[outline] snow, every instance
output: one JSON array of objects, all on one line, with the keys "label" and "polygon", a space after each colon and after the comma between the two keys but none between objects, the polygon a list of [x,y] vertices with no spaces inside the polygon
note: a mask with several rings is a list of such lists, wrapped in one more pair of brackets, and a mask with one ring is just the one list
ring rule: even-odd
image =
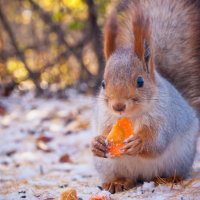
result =
[{"label": "snow", "polygon": [[[72,187],[76,189],[79,197],[85,200],[88,200],[93,194],[102,194],[110,196],[108,192],[102,191],[98,188],[101,184],[95,171],[92,164],[92,155],[90,149],[90,143],[93,136],[90,125],[92,117],[92,111],[94,103],[94,97],[80,95],[71,90],[69,97],[61,100],[55,98],[51,99],[35,98],[31,92],[21,96],[17,93],[13,93],[9,98],[0,98],[0,104],[6,106],[7,114],[0,117],[0,199],[5,200],[27,199],[32,200],[39,199],[43,200],[48,199],[58,199],[61,192],[68,187]],[[191,175],[188,179],[178,184],[171,184],[157,185],[153,182],[146,182],[142,184],[138,184],[134,189],[117,194],[111,195],[113,200],[146,199],[154,200],[171,199],[200,199],[200,141],[198,141],[198,151]],[[70,162],[62,163],[59,161],[61,156],[66,154],[70,156]],[[43,144],[39,147],[38,140],[42,136],[51,138],[50,142],[39,141]],[[47,148],[46,152],[43,148]]]},{"label": "snow", "polygon": [[151,190],[155,188],[155,183],[153,182],[144,182],[143,187],[142,185],[142,189],[145,191],[146,190]]}]

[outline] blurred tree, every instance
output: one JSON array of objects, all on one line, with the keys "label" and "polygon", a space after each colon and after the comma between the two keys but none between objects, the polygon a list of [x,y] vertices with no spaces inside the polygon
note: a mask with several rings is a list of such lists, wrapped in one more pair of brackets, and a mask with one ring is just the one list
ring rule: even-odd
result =
[{"label": "blurred tree", "polygon": [[79,89],[88,88],[95,91],[98,87],[102,77],[104,66],[104,60],[102,48],[102,28],[107,10],[111,1],[112,0],[42,0],[38,1],[34,0],[0,0],[0,27],[2,31],[0,31],[0,71],[1,73],[0,80],[2,84],[12,83],[13,86],[21,85],[19,87],[31,88],[33,85],[36,89],[38,94],[54,86],[59,89],[64,89],[72,85]]}]

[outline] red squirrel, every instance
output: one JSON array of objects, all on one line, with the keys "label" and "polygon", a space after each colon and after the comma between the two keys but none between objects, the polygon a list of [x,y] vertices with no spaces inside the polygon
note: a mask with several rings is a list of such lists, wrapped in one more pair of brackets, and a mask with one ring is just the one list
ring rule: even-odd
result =
[{"label": "red squirrel", "polygon": [[[199,92],[200,68],[198,54],[197,21],[199,17],[197,6],[198,1],[178,0],[126,0],[120,2],[111,14],[106,23],[104,37],[104,47],[106,62],[104,77],[95,110],[94,131],[97,135],[92,142],[92,151],[94,155],[94,165],[101,178],[103,188],[113,193],[122,191],[131,188],[136,184],[138,180],[148,181],[152,180],[156,177],[169,177],[178,176],[184,178],[188,175],[194,160],[196,149],[196,143],[199,130],[199,121],[196,113],[192,106],[198,110],[200,91]],[[125,146],[121,150],[121,156],[117,158],[112,158],[106,157],[107,149],[106,138],[115,122],[122,117],[128,117],[134,125],[134,135],[124,142]]]}]

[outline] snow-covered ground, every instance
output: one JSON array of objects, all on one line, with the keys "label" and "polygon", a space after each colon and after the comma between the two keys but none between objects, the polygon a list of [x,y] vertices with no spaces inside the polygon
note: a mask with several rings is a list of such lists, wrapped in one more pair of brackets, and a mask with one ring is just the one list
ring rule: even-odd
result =
[{"label": "snow-covered ground", "polygon": [[[89,145],[92,137],[90,123],[92,116],[92,108],[94,105],[94,98],[86,96],[74,95],[66,99],[50,99],[34,98],[31,93],[20,97],[17,93],[13,93],[9,98],[0,98],[0,105],[3,105],[7,111],[5,115],[0,116],[0,199],[5,200],[10,200],[25,199],[32,200],[36,199],[47,200],[59,199],[60,194],[68,187],[76,188],[79,199],[88,200],[94,194],[101,192],[99,187],[100,183],[97,174],[93,168],[90,149]],[[110,196],[113,200],[146,199],[158,200],[165,199],[200,199],[200,140],[198,143],[198,151],[190,178],[181,183],[177,184],[168,183],[155,186],[155,182],[146,183],[139,185],[131,190]]]}]

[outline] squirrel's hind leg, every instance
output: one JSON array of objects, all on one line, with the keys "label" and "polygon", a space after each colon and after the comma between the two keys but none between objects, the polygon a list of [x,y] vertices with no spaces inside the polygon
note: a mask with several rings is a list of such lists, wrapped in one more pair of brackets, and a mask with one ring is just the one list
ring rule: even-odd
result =
[{"label": "squirrel's hind leg", "polygon": [[102,187],[112,193],[121,192],[125,190],[127,190],[131,188],[135,185],[135,180],[133,176],[132,177],[128,170],[125,170],[126,167],[124,160],[119,159],[101,158],[95,156],[94,159],[94,165],[97,171],[98,173],[99,171],[100,178],[102,182]]},{"label": "squirrel's hind leg", "polygon": [[133,180],[125,178],[120,178],[122,179],[115,179],[112,181],[108,183],[103,183],[102,185],[103,189],[107,190],[111,193],[113,194],[114,193],[121,192],[127,190],[128,190],[134,187],[135,183]]}]

